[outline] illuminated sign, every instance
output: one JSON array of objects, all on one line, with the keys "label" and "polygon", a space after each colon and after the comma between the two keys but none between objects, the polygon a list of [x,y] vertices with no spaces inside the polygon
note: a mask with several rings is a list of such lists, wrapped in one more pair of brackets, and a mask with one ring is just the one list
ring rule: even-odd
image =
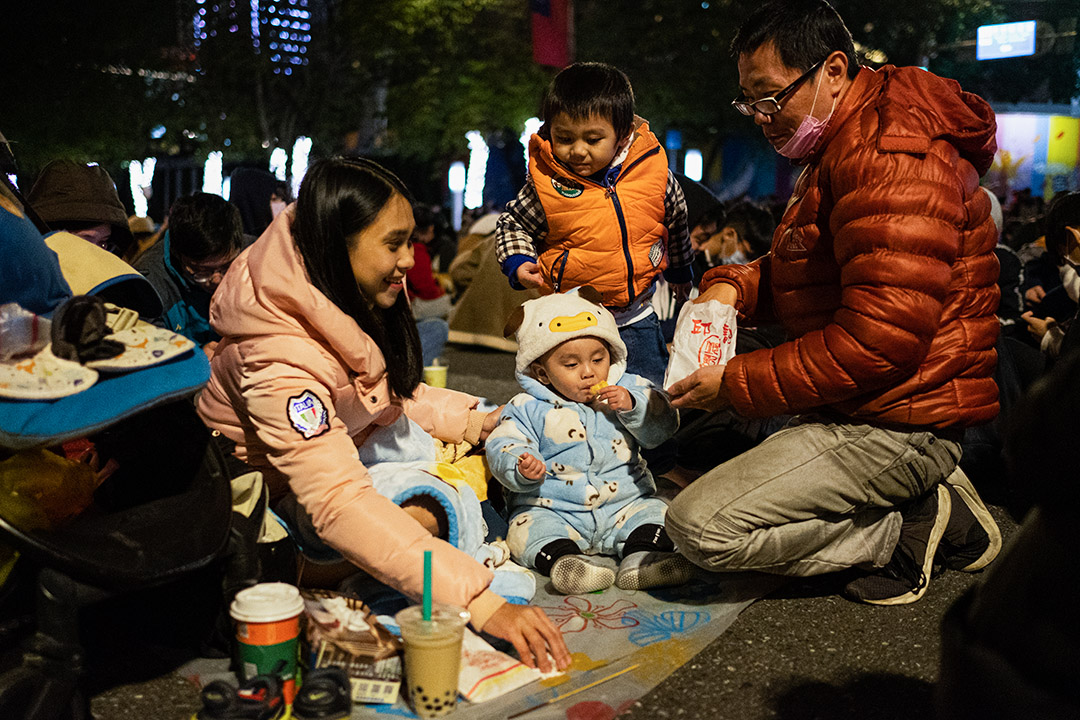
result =
[{"label": "illuminated sign", "polygon": [[977,31],[976,60],[985,60],[1034,55],[1035,50],[1036,36],[1036,21],[1017,22],[978,26]]}]

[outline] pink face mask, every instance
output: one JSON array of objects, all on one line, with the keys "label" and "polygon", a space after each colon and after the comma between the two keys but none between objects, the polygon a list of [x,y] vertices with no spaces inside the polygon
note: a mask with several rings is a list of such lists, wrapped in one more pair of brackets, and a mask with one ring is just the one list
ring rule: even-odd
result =
[{"label": "pink face mask", "polygon": [[818,82],[815,89],[815,94],[810,113],[806,115],[793,135],[777,152],[783,156],[793,160],[802,160],[810,153],[822,135],[835,109],[836,98],[834,98],[832,107],[828,116],[822,120],[813,116],[813,112],[820,87],[820,82]]}]

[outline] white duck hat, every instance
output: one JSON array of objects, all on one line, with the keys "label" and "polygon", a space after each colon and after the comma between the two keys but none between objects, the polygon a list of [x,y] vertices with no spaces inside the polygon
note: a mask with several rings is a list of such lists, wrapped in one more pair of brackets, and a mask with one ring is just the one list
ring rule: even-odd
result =
[{"label": "white duck hat", "polygon": [[563,342],[580,337],[596,337],[606,342],[610,349],[613,372],[608,378],[609,382],[619,379],[625,369],[627,351],[612,314],[599,303],[601,296],[592,287],[584,286],[565,293],[548,295],[527,301],[512,314],[504,331],[506,336],[516,332],[517,344],[516,369],[517,373],[526,373],[531,363]]}]

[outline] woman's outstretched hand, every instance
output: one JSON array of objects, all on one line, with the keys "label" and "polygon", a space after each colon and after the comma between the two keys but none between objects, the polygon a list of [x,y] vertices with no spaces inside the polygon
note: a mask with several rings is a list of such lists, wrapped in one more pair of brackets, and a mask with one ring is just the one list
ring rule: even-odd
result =
[{"label": "woman's outstretched hand", "polygon": [[553,668],[550,660],[554,659],[556,669],[563,670],[570,666],[571,658],[560,631],[539,607],[504,603],[484,624],[483,631],[492,635],[508,641],[513,645],[523,663],[529,667],[538,668],[545,673],[550,672]]}]

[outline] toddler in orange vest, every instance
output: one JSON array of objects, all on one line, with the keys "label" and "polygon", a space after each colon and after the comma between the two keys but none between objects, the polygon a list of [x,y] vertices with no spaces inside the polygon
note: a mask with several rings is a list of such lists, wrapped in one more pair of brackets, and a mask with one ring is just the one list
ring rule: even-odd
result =
[{"label": "toddler in orange vest", "polygon": [[543,126],[529,141],[529,180],[497,220],[497,259],[514,288],[539,288],[543,293],[562,292],[586,284],[598,290],[615,319],[629,355],[627,370],[661,386],[669,354],[650,300],[661,272],[681,302],[692,287],[692,258],[683,193],[669,168],[663,148],[644,120],[634,115],[633,90],[624,72],[603,63],[577,63],[562,70],[548,87],[543,102]]}]

